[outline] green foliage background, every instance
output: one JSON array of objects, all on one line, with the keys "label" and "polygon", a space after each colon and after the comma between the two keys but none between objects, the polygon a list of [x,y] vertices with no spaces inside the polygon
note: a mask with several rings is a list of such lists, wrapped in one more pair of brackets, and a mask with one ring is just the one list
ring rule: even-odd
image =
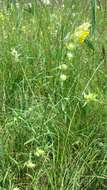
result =
[{"label": "green foliage background", "polygon": [[[107,30],[106,26],[107,22],[106,1],[94,0],[81,0],[66,0],[63,2],[54,1],[49,5],[32,1],[32,7],[21,1],[19,3],[19,9],[17,6],[5,1],[1,2],[1,5],[0,18],[0,101],[0,186],[1,190],[15,190],[16,187],[22,190],[106,190],[107,186],[107,93],[107,64],[106,60],[107,42],[106,36]],[[74,55],[73,61],[69,63],[66,57],[66,51],[65,40],[68,33],[72,34],[76,27],[88,20],[92,24],[89,38],[89,42],[94,46],[94,51],[89,45],[85,43],[78,48]],[[84,106],[84,101],[83,91],[87,94],[90,92],[97,95],[97,102],[91,102]],[[60,79],[61,70],[59,68],[60,65],[65,63],[69,66],[66,72],[67,80],[63,82]],[[14,47],[19,55],[19,60],[17,63],[12,56],[11,52]],[[38,147],[46,152],[44,156],[36,157],[35,152]],[[26,163],[30,158],[35,165],[35,168],[27,168]]]}]

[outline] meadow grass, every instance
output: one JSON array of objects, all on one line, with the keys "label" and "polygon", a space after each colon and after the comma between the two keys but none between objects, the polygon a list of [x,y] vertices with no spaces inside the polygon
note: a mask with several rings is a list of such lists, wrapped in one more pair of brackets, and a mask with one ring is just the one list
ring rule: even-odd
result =
[{"label": "meadow grass", "polygon": [[[53,1],[48,5],[33,0],[30,6],[19,0],[19,4],[12,4],[8,1],[2,1],[0,13],[0,82],[0,138],[0,190],[107,190],[107,94],[107,70],[106,53],[107,45],[106,32],[107,18],[106,14],[105,1],[95,0],[74,0],[66,0],[62,2]],[[90,34],[82,44],[78,44],[75,48],[68,51],[68,46],[70,42],[74,43],[75,39],[71,39],[77,27],[87,22],[91,23]],[[69,60],[66,54],[69,53]]]}]

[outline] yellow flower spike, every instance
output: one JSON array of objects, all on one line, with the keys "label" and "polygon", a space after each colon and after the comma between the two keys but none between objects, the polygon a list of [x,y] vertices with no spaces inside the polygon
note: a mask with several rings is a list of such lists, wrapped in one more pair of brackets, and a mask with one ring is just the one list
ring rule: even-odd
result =
[{"label": "yellow flower spike", "polygon": [[78,43],[79,41],[80,45],[81,43],[82,45],[85,40],[89,35],[90,31],[89,32],[90,23],[86,22],[88,23],[83,23],[83,24],[76,28],[73,36],[75,42]]},{"label": "yellow flower spike", "polygon": [[79,40],[80,44],[83,44],[85,40],[89,35],[89,31],[85,31],[83,32],[82,32],[79,38]]}]

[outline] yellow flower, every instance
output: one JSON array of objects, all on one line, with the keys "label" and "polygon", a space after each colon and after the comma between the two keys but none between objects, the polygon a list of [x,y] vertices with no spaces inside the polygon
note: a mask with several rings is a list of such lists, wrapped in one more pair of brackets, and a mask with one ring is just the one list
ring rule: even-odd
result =
[{"label": "yellow flower", "polygon": [[90,30],[89,32],[90,23],[86,22],[87,23],[84,23],[75,29],[75,31],[73,37],[75,42],[80,42],[78,43],[83,44],[84,40],[89,36]]},{"label": "yellow flower", "polygon": [[80,44],[83,44],[84,40],[89,36],[89,31],[83,31],[80,36],[79,39]]}]

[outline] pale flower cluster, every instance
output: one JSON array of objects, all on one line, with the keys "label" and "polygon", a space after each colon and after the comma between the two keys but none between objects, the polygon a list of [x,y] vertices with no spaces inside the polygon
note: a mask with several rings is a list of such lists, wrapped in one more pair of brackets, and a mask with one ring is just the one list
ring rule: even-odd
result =
[{"label": "pale flower cluster", "polygon": [[16,62],[20,61],[19,60],[20,53],[19,55],[17,51],[15,48],[12,48],[11,50],[11,54]]},{"label": "pale flower cluster", "polygon": [[[65,38],[66,47],[67,51],[66,50],[67,63],[71,65],[72,65],[72,63],[74,59],[75,51],[80,44],[83,44],[89,35],[90,33],[90,26],[91,26],[89,22],[85,22],[79,26],[75,29],[73,34],[70,33],[69,32]],[[68,78],[66,76],[63,72],[60,77],[61,80],[64,81]],[[62,70],[67,70],[67,65],[63,65],[61,66],[60,66]]]},{"label": "pale flower cluster", "polygon": [[45,154],[44,150],[43,150],[39,148],[37,148],[35,154],[37,157],[44,156]]},{"label": "pale flower cluster", "polygon": [[89,35],[90,31],[91,30],[89,30],[91,25],[89,24],[91,23],[87,22],[85,23],[84,23],[75,29],[73,36],[75,42],[79,42],[81,45],[85,40]]},{"label": "pale flower cluster", "polygon": [[31,162],[33,161],[29,160],[28,161],[26,164],[27,168],[31,169],[35,168],[35,164]]},{"label": "pale flower cluster", "polygon": [[59,68],[61,71],[60,79],[62,82],[66,81],[67,77],[65,73],[66,72],[68,68],[67,64],[63,64],[59,66]]},{"label": "pale flower cluster", "polygon": [[67,49],[70,51],[74,51],[77,47],[79,44],[83,44],[86,39],[89,35],[90,34],[90,30],[91,24],[88,22],[86,22],[77,27],[72,35],[71,34],[70,40],[66,45]]},{"label": "pale flower cluster", "polygon": [[86,94],[84,94],[84,98],[85,102],[84,106],[89,103],[92,102],[96,102],[97,100],[97,95],[93,93],[88,92],[90,93]]}]

